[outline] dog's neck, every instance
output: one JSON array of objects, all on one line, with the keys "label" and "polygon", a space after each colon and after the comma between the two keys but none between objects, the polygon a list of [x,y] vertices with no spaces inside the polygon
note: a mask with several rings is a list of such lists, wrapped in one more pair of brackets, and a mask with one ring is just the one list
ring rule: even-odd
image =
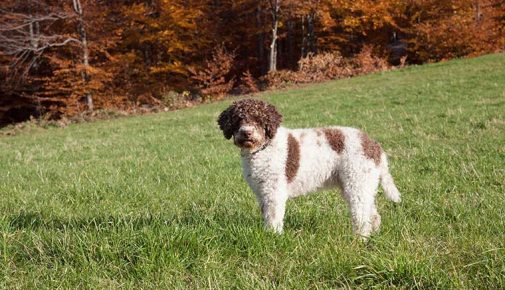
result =
[{"label": "dog's neck", "polygon": [[270,145],[271,145],[271,139],[268,139],[262,146],[257,149],[251,151],[242,149],[241,152],[241,156],[245,158],[251,158],[264,150]]}]

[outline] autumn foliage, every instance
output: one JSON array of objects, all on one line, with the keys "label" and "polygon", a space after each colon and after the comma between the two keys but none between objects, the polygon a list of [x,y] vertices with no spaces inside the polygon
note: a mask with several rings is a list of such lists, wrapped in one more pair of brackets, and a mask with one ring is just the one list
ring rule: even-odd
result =
[{"label": "autumn foliage", "polygon": [[432,62],[499,51],[505,48],[505,0],[411,0],[407,1],[391,0],[365,1],[323,0],[298,1],[292,0],[197,0],[103,1],[81,0],[28,0],[24,1],[1,1],[0,6],[0,123],[20,121],[31,117],[54,119],[94,114],[99,110],[144,111],[156,108],[177,108],[208,100],[220,99],[230,94],[252,93],[265,89],[299,83],[308,83],[348,77],[406,64]]},{"label": "autumn foliage", "polygon": [[198,70],[190,69],[191,73],[193,74],[192,79],[195,83],[196,87],[205,98],[207,97],[219,99],[223,97],[230,92],[233,87],[235,80],[233,76],[230,76],[235,57],[234,53],[227,52],[223,46],[218,46],[212,53],[210,59],[206,60],[203,67]]}]

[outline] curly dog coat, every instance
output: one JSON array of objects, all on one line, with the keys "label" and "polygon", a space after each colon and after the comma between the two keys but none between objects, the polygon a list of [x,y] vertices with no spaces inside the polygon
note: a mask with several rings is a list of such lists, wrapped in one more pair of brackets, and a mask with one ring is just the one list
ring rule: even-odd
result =
[{"label": "curly dog coat", "polygon": [[226,139],[233,138],[234,144],[241,149],[243,174],[252,190],[256,195],[266,226],[278,233],[282,232],[286,203],[288,199],[322,189],[339,187],[350,208],[354,232],[365,238],[379,229],[381,218],[376,208],[375,199],[379,183],[381,184],[387,198],[395,202],[400,202],[400,194],[389,172],[387,158],[380,145],[358,129],[346,127],[339,127],[292,129],[281,127],[282,115],[271,105],[259,100],[247,99],[235,102],[219,115],[218,123]]}]

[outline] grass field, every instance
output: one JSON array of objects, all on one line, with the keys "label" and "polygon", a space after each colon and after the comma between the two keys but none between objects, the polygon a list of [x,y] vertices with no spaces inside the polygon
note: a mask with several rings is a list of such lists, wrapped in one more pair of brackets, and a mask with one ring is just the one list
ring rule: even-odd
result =
[{"label": "grass field", "polygon": [[378,202],[383,221],[380,233],[365,244],[352,235],[349,214],[338,192],[329,191],[289,201],[284,234],[280,236],[264,231],[254,196],[242,178],[238,150],[224,138],[216,125],[216,117],[231,101],[221,102],[179,111],[73,125],[66,128],[32,128],[10,137],[0,136],[0,288],[96,288],[236,288],[240,289],[377,288],[505,289],[505,53],[467,60],[460,60],[399,70],[293,89],[266,93],[258,97],[274,103],[283,114],[286,127],[311,127],[337,124],[362,128],[379,141],[390,155],[391,171],[402,194],[402,203],[396,206],[380,195]]}]

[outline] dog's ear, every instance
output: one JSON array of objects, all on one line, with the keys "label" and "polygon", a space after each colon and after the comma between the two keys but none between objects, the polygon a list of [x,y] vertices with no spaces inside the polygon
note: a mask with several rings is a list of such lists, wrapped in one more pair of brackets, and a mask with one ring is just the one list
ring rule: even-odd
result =
[{"label": "dog's ear", "polygon": [[234,110],[234,105],[231,105],[219,115],[217,122],[220,128],[223,132],[223,134],[226,139],[230,139],[231,138],[233,134],[233,130],[232,117]]},{"label": "dog's ear", "polygon": [[266,111],[266,115],[264,120],[263,121],[265,132],[265,136],[266,134],[267,138],[272,139],[275,135],[279,126],[282,121],[283,116],[279,113],[273,105],[267,104]]}]

